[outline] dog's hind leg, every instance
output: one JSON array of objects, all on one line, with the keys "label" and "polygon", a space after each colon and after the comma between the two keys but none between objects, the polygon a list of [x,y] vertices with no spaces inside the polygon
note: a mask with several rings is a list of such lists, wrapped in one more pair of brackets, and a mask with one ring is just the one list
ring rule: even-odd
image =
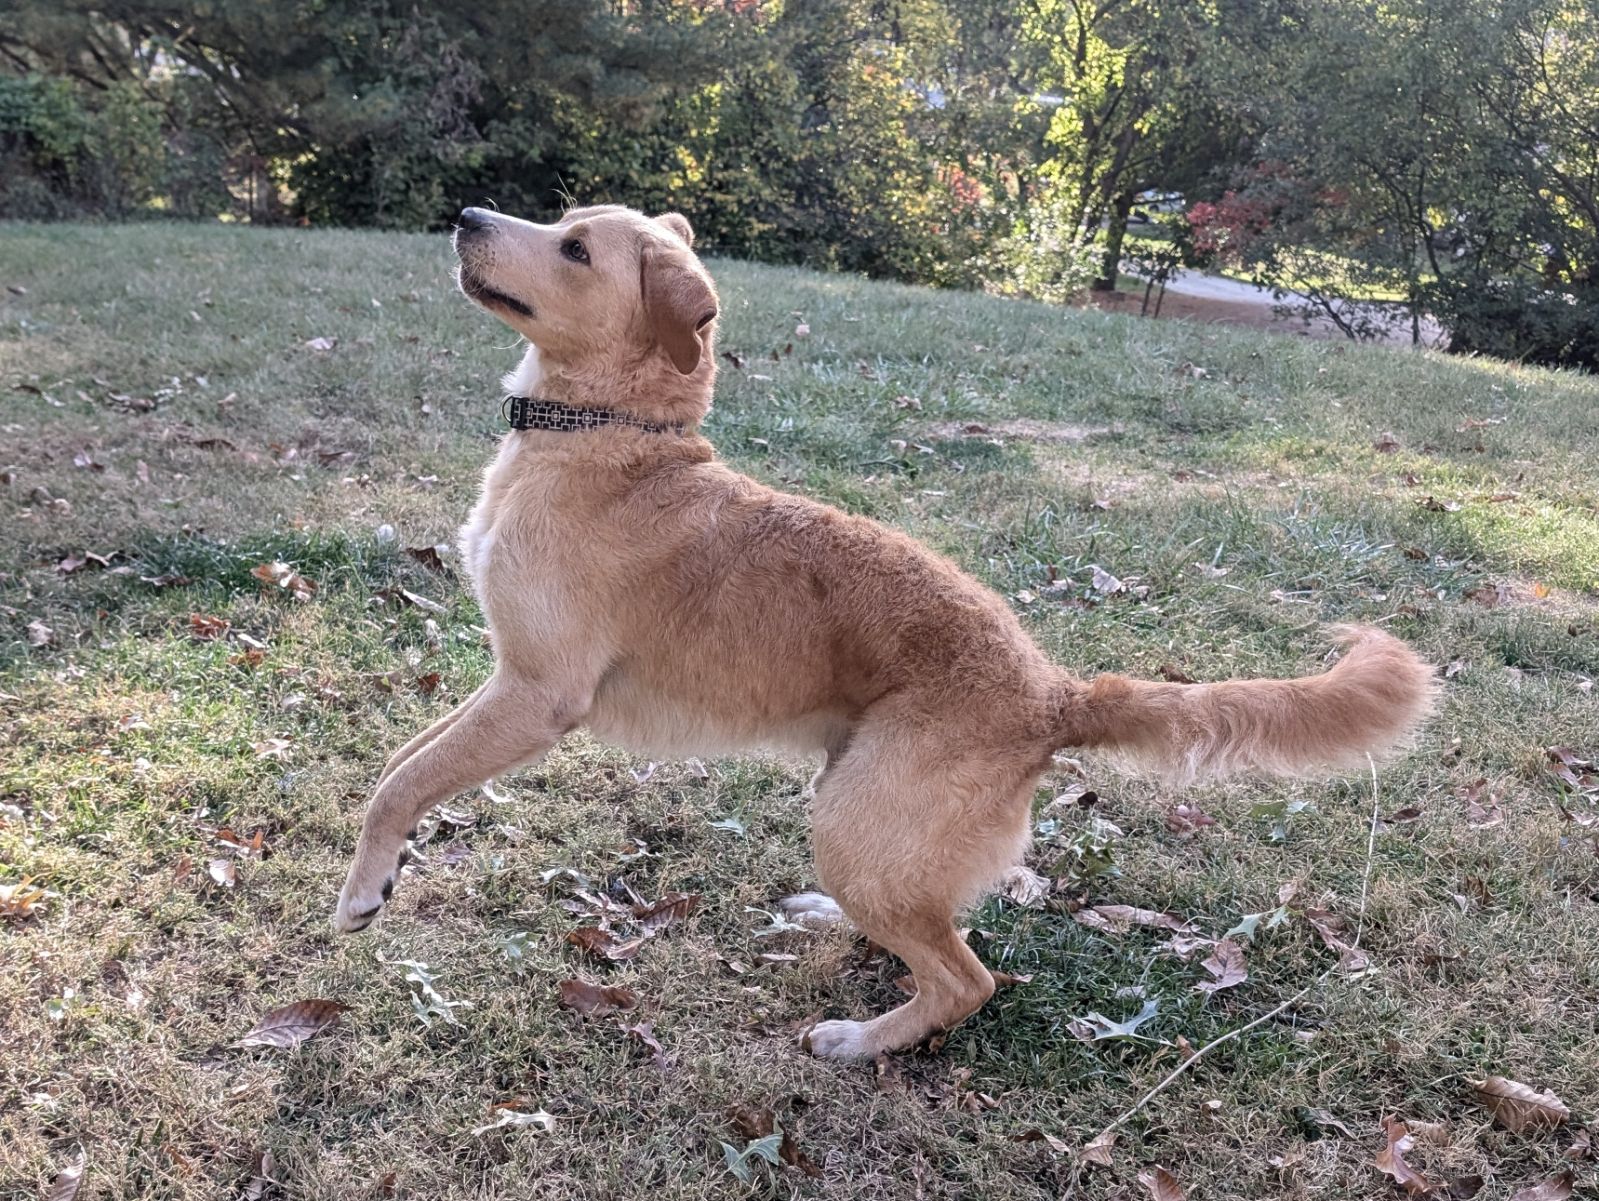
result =
[{"label": "dog's hind leg", "polygon": [[380,782],[366,813],[356,853],[338,902],[334,923],[341,932],[356,932],[371,924],[389,897],[409,851],[409,841],[419,820],[432,806],[497,775],[542,756],[564,734],[579,722],[589,702],[570,703],[546,686],[499,673],[449,719],[442,729],[402,761]]},{"label": "dog's hind leg", "polygon": [[825,1021],[812,1028],[805,1042],[816,1055],[863,1058],[912,1045],[971,1016],[994,992],[993,976],[959,936],[953,918],[1018,858],[1026,837],[1030,772],[1020,772],[1014,755],[988,756],[960,763],[946,749],[926,742],[908,747],[892,729],[881,736],[865,735],[822,786],[813,817],[817,867],[823,884],[845,914],[865,935],[901,958],[914,975],[918,991],[906,1004],[869,1021]]}]

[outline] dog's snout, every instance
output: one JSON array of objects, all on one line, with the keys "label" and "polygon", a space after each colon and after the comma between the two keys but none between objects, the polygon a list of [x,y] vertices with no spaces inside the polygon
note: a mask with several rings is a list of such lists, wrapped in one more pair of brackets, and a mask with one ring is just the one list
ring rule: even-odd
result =
[{"label": "dog's snout", "polygon": [[459,216],[457,224],[462,233],[476,233],[485,231],[492,226],[493,214],[486,210],[475,207],[469,207],[462,210]]}]

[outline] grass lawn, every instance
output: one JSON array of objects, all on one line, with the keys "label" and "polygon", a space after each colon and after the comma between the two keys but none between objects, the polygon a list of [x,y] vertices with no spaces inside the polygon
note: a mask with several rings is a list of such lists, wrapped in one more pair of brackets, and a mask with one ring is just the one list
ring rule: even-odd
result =
[{"label": "grass lawn", "polygon": [[[86,1198],[238,1198],[269,1151],[269,1198],[1129,1198],[1155,1162],[1204,1199],[1396,1196],[1376,1166],[1387,1114],[1419,1131],[1407,1161],[1431,1180],[1499,1199],[1568,1167],[1591,1189],[1593,1161],[1563,1157],[1599,1107],[1599,787],[1562,785],[1545,748],[1599,758],[1599,378],[914,289],[791,270],[715,262],[728,352],[707,433],[739,469],[909,530],[1012,598],[1041,644],[1070,668],[1213,679],[1317,670],[1331,621],[1381,622],[1448,671],[1439,712],[1414,751],[1384,767],[1362,945],[1370,966],[1333,974],[1278,1017],[1205,1058],[1126,1125],[1109,1166],[1080,1171],[1082,1146],[1197,1047],[1269,1011],[1339,962],[1304,911],[1355,926],[1367,856],[1371,780],[1226,785],[1179,796],[1086,762],[1041,789],[1031,866],[1058,882],[1046,900],[990,900],[970,916],[973,944],[991,966],[1026,976],[941,1045],[874,1066],[815,1061],[794,1045],[813,1015],[862,1017],[894,1003],[901,969],[841,933],[771,932],[773,901],[810,884],[803,765],[758,757],[654,768],[576,736],[539,765],[452,803],[374,931],[335,937],[329,921],[368,790],[387,753],[471,691],[490,669],[478,614],[445,549],[438,572],[405,551],[451,542],[502,427],[496,379],[517,357],[509,334],[452,293],[442,237],[224,228],[0,226],[0,885],[30,878],[49,895],[0,918],[0,1191],[33,1197],[83,1148]],[[702,900],[623,963],[599,963],[566,939],[601,899],[652,901],[674,890]],[[1209,938],[1255,922],[1244,983],[1207,995],[1200,961],[1169,950],[1171,930],[1093,925],[1096,904],[1175,913]],[[1560,1129],[1505,1130],[1478,1103],[1471,1083],[1494,1074],[1556,1093],[1572,1110]],[[234,1046],[269,1009],[314,996],[349,1005],[340,1022],[289,1051]],[[743,1183],[723,1158],[758,1135],[735,1107],[770,1108],[815,1173],[749,1158]],[[558,983],[574,976],[635,991],[632,1013],[584,1016],[558,1004]],[[1082,1041],[1086,1014],[1121,1021],[1153,1005],[1135,1037]],[[306,601],[251,572],[277,560],[317,585]],[[1094,565],[1126,586],[1095,590]]]}]

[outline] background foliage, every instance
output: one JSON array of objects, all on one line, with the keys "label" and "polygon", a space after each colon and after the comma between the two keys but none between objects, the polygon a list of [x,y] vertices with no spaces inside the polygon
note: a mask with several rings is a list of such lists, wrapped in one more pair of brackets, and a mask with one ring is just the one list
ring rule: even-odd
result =
[{"label": "background foliage", "polygon": [[[1176,193],[1210,225],[1188,262],[1222,264],[1314,299],[1386,296],[1443,321],[1457,349],[1593,368],[1599,355],[1599,0],[1182,0],[486,0],[458,8],[379,0],[208,0],[9,0],[0,30],[0,215],[44,219],[149,214],[398,228],[444,228],[462,205],[490,200],[520,214],[551,215],[567,196],[686,211],[709,246],[724,254],[1058,299],[1117,282],[1128,219],[1148,190]],[[1361,319],[1326,299],[1333,316],[1358,335]]]}]

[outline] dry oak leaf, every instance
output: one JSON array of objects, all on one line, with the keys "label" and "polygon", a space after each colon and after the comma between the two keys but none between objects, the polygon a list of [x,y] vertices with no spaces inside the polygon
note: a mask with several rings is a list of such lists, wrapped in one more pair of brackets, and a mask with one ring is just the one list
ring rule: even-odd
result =
[{"label": "dry oak leaf", "polygon": [[287,591],[297,601],[309,601],[317,589],[316,583],[297,572],[288,564],[280,561],[268,562],[252,568],[250,574],[264,583],[274,584]]},{"label": "dry oak leaf", "polygon": [[72,1201],[77,1196],[82,1185],[86,1168],[86,1154],[80,1147],[73,1163],[64,1168],[54,1179],[44,1197],[44,1201]]},{"label": "dry oak leaf", "polygon": [[1404,1122],[1394,1117],[1386,1117],[1383,1121],[1387,1146],[1376,1158],[1374,1163],[1378,1170],[1387,1175],[1410,1196],[1426,1196],[1437,1192],[1439,1185],[1411,1167],[1403,1157],[1414,1148],[1415,1142]]},{"label": "dry oak leaf", "polygon": [[[775,1114],[770,1108],[749,1104],[734,1105],[727,1113],[738,1136],[747,1143],[771,1136],[778,1130]],[[786,1165],[797,1168],[807,1177],[818,1178],[822,1176],[821,1168],[798,1146],[790,1129],[783,1128],[778,1158]]]},{"label": "dry oak leaf", "polygon": [[1248,977],[1243,949],[1231,940],[1224,940],[1216,945],[1210,957],[1201,962],[1201,966],[1213,979],[1198,983],[1195,987],[1197,991],[1212,993],[1236,986],[1246,981]]},{"label": "dry oak leaf", "polygon": [[634,958],[646,940],[644,936],[620,942],[611,931],[594,926],[577,928],[568,934],[567,941],[598,958],[613,961],[622,961]]},{"label": "dry oak leaf", "polygon": [[243,1048],[261,1046],[291,1049],[337,1022],[341,1014],[348,1010],[349,1006],[328,999],[306,999],[270,1011],[235,1045]]},{"label": "dry oak leaf", "polygon": [[1148,1192],[1153,1201],[1184,1201],[1186,1193],[1173,1174],[1167,1169],[1157,1163],[1139,1173],[1138,1181]]},{"label": "dry oak leaf", "polygon": [[702,898],[700,894],[688,894],[677,892],[670,892],[654,903],[637,903],[632,908],[632,914],[645,934],[652,934],[670,924],[690,916],[697,908]]},{"label": "dry oak leaf", "polygon": [[1036,1127],[1026,1130],[1020,1134],[1011,1136],[1012,1141],[1025,1143],[1038,1142],[1043,1142],[1053,1151],[1064,1154],[1069,1152],[1070,1146],[1063,1140]]},{"label": "dry oak leaf", "polygon": [[1579,1162],[1592,1157],[1593,1153],[1590,1133],[1586,1128],[1576,1130],[1571,1144],[1564,1153],[1564,1158],[1575,1162]]},{"label": "dry oak leaf", "polygon": [[559,985],[559,1004],[585,1015],[605,1014],[620,1010],[630,1010],[636,1007],[639,999],[636,993],[622,986],[599,985],[577,978],[562,980]]},{"label": "dry oak leaf", "polygon": [[1555,1176],[1538,1184],[1519,1189],[1512,1197],[1510,1201],[1568,1201],[1573,1195],[1575,1176],[1572,1170],[1568,1169]]},{"label": "dry oak leaf", "polygon": [[1491,1076],[1473,1085],[1480,1103],[1489,1110],[1498,1122],[1513,1133],[1531,1130],[1552,1129],[1564,1124],[1569,1117],[1569,1108],[1551,1092],[1539,1092],[1524,1084],[1499,1076]]},{"label": "dry oak leaf", "polygon": [[1107,1167],[1112,1166],[1112,1156],[1115,1142],[1118,1136],[1114,1130],[1107,1130],[1100,1133],[1084,1147],[1080,1157],[1084,1164]]},{"label": "dry oak leaf", "polygon": [[1308,907],[1303,914],[1326,945],[1339,954],[1338,970],[1349,972],[1360,972],[1370,966],[1369,957],[1358,948],[1344,941],[1343,936],[1346,931],[1346,926],[1343,918],[1329,910]]},{"label": "dry oak leaf", "polygon": [[212,640],[222,636],[230,629],[230,622],[223,618],[199,614],[191,614],[189,618],[190,634],[199,640]]},{"label": "dry oak leaf", "polygon": [[1075,921],[1089,928],[1111,933],[1126,933],[1134,926],[1147,926],[1179,932],[1192,932],[1195,928],[1192,923],[1166,913],[1117,904],[1093,906],[1079,910],[1072,915]]}]

